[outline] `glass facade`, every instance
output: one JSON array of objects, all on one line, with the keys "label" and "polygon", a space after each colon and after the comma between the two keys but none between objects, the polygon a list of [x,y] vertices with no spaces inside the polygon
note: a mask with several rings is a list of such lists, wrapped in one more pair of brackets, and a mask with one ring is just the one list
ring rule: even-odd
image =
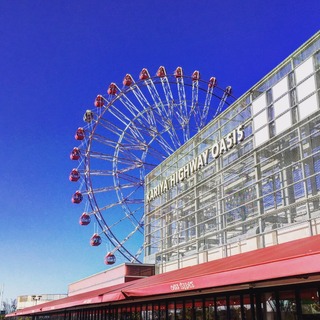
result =
[{"label": "glass facade", "polygon": [[173,269],[230,255],[316,234],[318,221],[320,217],[319,199],[320,193],[320,112],[319,108],[320,88],[320,37],[319,33],[310,40],[215,119],[198,134],[161,164],[146,177],[145,234],[145,263],[157,263],[164,273],[171,264]]}]

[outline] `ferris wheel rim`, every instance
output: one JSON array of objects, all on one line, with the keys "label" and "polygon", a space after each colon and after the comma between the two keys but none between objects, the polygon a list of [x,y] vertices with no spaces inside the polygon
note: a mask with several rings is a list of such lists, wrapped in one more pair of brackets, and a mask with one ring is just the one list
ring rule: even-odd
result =
[{"label": "ferris wheel rim", "polygon": [[[94,136],[104,114],[109,111],[113,105],[123,97],[125,97],[130,93],[137,89],[148,86],[147,81],[151,82],[153,86],[164,85],[160,76],[153,76],[155,77],[150,77],[146,80],[139,80],[131,85],[119,89],[119,92],[112,97],[104,98],[106,97],[100,95],[108,103],[100,109],[100,113],[91,128],[91,132],[88,141],[85,152],[85,171],[84,178],[87,189],[86,191],[92,212],[96,219],[101,229],[114,248],[122,254],[127,260],[132,259],[137,262],[141,263],[123,244],[112,231],[104,217],[103,213],[101,211],[95,195],[95,190],[92,182],[90,161],[91,159],[90,154]],[[123,206],[126,199],[120,187],[120,182],[119,175],[115,174],[119,158],[120,144],[128,127],[134,123],[134,119],[138,119],[145,113],[156,108],[156,106],[150,105],[150,110],[143,109],[132,119],[128,118],[127,128],[123,130],[122,136],[120,135],[118,140],[114,149],[112,164],[113,182],[115,187],[118,186],[115,191],[119,200],[119,204]],[[140,185],[137,186],[137,189],[144,189],[144,179],[146,175],[146,169],[143,165],[148,154],[150,145],[156,140],[156,137],[152,137],[146,145],[146,148],[143,152],[141,158],[143,158],[142,165],[139,169],[140,173]],[[190,77],[182,75],[182,78],[192,80],[191,84],[182,82],[182,85],[188,87],[193,87],[194,80]],[[215,97],[221,101],[224,95],[221,97],[212,90],[211,97]],[[200,79],[196,81],[208,85],[211,83]],[[174,77],[176,76],[173,74],[165,74],[166,79]],[[140,230],[144,226],[137,220],[135,220]],[[215,84],[215,87],[225,94],[226,90],[222,89]],[[207,90],[201,87],[197,87],[197,89],[208,93],[208,88]],[[177,85],[177,82],[173,81],[168,81],[169,84],[173,85]],[[169,127],[167,130],[162,130],[161,135],[170,129]],[[234,98],[230,92],[227,97]],[[229,101],[224,101],[225,105],[229,105]],[[144,217],[144,212],[141,217],[140,222]],[[144,198],[140,203],[144,204]],[[175,149],[170,153],[172,154],[176,149]],[[187,139],[188,141],[193,135]],[[186,142],[185,140],[180,146]],[[164,99],[160,101],[163,103]]]}]

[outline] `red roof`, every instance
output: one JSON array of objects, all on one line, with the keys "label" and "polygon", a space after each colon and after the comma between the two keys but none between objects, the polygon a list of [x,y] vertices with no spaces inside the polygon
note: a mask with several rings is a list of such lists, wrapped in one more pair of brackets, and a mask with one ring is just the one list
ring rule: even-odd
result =
[{"label": "red roof", "polygon": [[127,283],[123,283],[112,286],[91,291],[87,292],[48,302],[39,304],[34,306],[25,308],[7,316],[20,315],[24,315],[37,313],[42,312],[51,312],[57,310],[64,309],[72,307],[84,305],[88,305],[100,303],[108,301],[115,301],[125,299],[125,296],[121,293],[121,289],[131,285],[131,281]]},{"label": "red roof", "polygon": [[17,315],[27,314],[44,311],[50,311],[83,305],[124,300],[129,297],[143,297],[167,294],[178,292],[188,291],[234,285],[290,277],[320,273],[320,235],[310,237],[244,253],[173,271],[97,290],[69,297],[17,311]]}]

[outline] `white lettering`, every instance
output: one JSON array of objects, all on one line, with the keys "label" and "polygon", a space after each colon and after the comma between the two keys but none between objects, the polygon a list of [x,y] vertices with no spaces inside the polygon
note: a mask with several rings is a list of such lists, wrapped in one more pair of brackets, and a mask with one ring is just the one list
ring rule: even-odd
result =
[{"label": "white lettering", "polygon": [[209,163],[209,158],[210,150],[211,148],[211,155],[213,159],[217,159],[221,155],[233,148],[235,145],[244,140],[244,125],[242,124],[235,129],[229,133],[223,138],[222,137],[220,141],[214,142],[212,146],[190,161],[185,165],[172,174],[168,178],[161,181],[159,183],[156,187],[152,188],[147,192],[146,191],[146,200],[148,204],[151,201],[165,193],[179,183],[188,178],[193,174]]},{"label": "white lettering", "polygon": [[220,141],[220,155],[227,151],[226,143],[223,137]]},{"label": "white lettering", "polygon": [[195,287],[194,283],[192,282],[194,281],[189,281],[185,282],[175,283],[171,285],[170,286],[171,291],[176,291],[187,290],[194,289]]},{"label": "white lettering", "polygon": [[170,179],[170,187],[171,189],[174,185],[175,187],[176,181],[176,177],[174,173],[173,175],[171,175],[169,179]]},{"label": "white lettering", "polygon": [[184,179],[184,169],[182,168],[180,169],[179,170],[179,182],[183,181]]},{"label": "white lettering", "polygon": [[190,177],[189,176],[189,164],[187,164],[184,168],[184,178]]},{"label": "white lettering", "polygon": [[235,131],[233,131],[229,133],[226,137],[226,143],[227,143],[226,145],[228,149],[231,149],[234,145],[234,141]]},{"label": "white lettering", "polygon": [[207,165],[209,160],[209,149],[206,149],[202,154],[202,155],[204,159],[205,160],[203,160],[205,165]]},{"label": "white lettering", "polygon": [[193,159],[189,164],[190,168],[190,173],[192,174],[196,172],[197,171],[198,163],[197,165],[198,159],[199,158],[197,158]]},{"label": "white lettering", "polygon": [[212,153],[212,157],[215,159],[219,157],[219,147],[218,143],[215,143],[212,147],[211,151]]},{"label": "white lettering", "polygon": [[244,128],[243,124],[241,125],[239,125],[237,129],[238,139],[237,138],[238,142],[239,142],[243,141],[244,137]]}]

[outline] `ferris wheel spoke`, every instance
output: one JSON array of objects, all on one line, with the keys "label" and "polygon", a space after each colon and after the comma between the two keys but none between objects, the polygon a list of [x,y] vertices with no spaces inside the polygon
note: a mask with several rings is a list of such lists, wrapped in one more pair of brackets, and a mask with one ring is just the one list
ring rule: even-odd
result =
[{"label": "ferris wheel spoke", "polygon": [[[134,139],[143,140],[143,137],[140,132],[136,126],[135,122],[137,122],[130,119],[114,104],[112,104],[108,109],[109,113],[112,115],[130,131],[130,133]],[[137,121],[141,123],[140,117],[140,113],[134,117],[139,120]],[[127,133],[127,129],[126,129],[120,133],[121,137],[126,131]]]},{"label": "ferris wheel spoke", "polygon": [[200,116],[199,101],[199,78],[200,76],[198,71],[195,71],[193,74],[194,78],[192,82],[192,100],[191,105],[189,118],[193,115],[197,129],[198,132],[201,128],[200,124],[201,122]]},{"label": "ferris wheel spoke", "polygon": [[139,148],[135,149],[136,148],[129,149],[131,148],[125,148],[119,143],[115,149],[114,162],[118,162],[119,159],[121,163],[122,162],[127,163],[124,159],[128,160],[130,165],[134,165],[136,167],[140,167],[144,165],[145,164],[140,157],[140,152],[137,151],[143,151],[147,150],[147,146],[143,146],[143,148]]},{"label": "ferris wheel spoke", "polygon": [[121,192],[118,188],[117,191],[120,200],[123,205],[124,212],[126,217],[130,218],[130,220],[134,220],[136,224],[138,221],[135,215],[136,214],[140,211],[141,213],[141,208],[143,211],[143,207],[144,206],[133,209],[134,208],[129,205],[137,204],[141,203],[140,199],[136,199],[133,201],[129,198],[134,194],[136,194],[139,189],[141,189],[143,185],[143,182],[139,185],[135,186],[133,190],[127,194],[124,194],[124,191],[123,193],[121,188]]},{"label": "ferris wheel spoke", "polygon": [[107,205],[99,208],[98,210],[96,209],[97,210],[93,210],[87,213],[93,215],[91,214],[98,215],[100,213],[99,217],[100,221],[102,219],[101,216],[101,212],[106,211],[107,211],[121,205],[122,204],[119,200],[118,202],[114,202]]},{"label": "ferris wheel spoke", "polygon": [[93,177],[97,176],[98,177],[105,176],[109,176],[111,177],[115,175],[120,176],[121,176],[122,179],[127,181],[130,182],[137,183],[142,180],[132,175],[126,174],[126,172],[129,172],[135,169],[137,167],[133,166],[129,166],[131,167],[126,167],[119,169],[115,172],[112,170],[90,170],[90,175]]},{"label": "ferris wheel spoke", "polygon": [[[164,103],[163,103],[152,79],[148,78],[145,82],[154,103],[155,108],[154,111],[157,116],[156,118],[156,122],[160,124],[165,129],[170,132],[170,138],[175,148],[177,148],[180,146],[180,142],[177,133],[176,133],[172,123],[172,111],[165,107]],[[172,99],[173,101],[173,96]]]},{"label": "ferris wheel spoke", "polygon": [[114,172],[111,170],[91,169],[90,172],[90,174],[92,177],[97,176],[113,176]]},{"label": "ferris wheel spoke", "polygon": [[120,110],[115,104],[112,104],[108,109],[108,113],[109,113],[116,119],[125,126],[127,126],[131,123],[131,119],[121,111]]},{"label": "ferris wheel spoke", "polygon": [[174,125],[173,119],[167,119],[165,120],[161,118],[159,112],[158,114],[157,109],[153,109],[156,121],[159,125],[158,126],[159,129],[150,131],[149,127],[148,129],[147,127],[145,133],[154,138],[155,138],[166,133],[170,139],[171,142],[168,142],[169,144],[172,143],[172,144],[175,149],[181,146],[181,142],[178,136],[176,129]]},{"label": "ferris wheel spoke", "polygon": [[[124,166],[120,167],[113,172],[115,173],[120,172],[121,174],[122,170],[124,172],[132,170],[141,168],[143,167],[149,170],[151,170],[155,168],[156,166],[155,164],[149,163],[140,159],[140,160],[135,161],[134,165],[126,167]],[[132,160],[131,162],[119,161],[115,157],[115,162],[116,162],[118,166],[120,163],[123,164],[132,164]]]},{"label": "ferris wheel spoke", "polygon": [[[138,88],[137,85],[134,85],[128,89],[128,92],[132,92],[137,99],[139,103],[143,108],[142,110],[139,110],[134,103],[130,100],[128,96],[124,95],[120,95],[119,100],[126,109],[130,111],[130,112],[136,120],[135,123],[137,123],[137,122],[142,126],[146,126],[148,123],[147,127],[149,127],[153,128],[155,125],[154,119],[152,117],[148,112],[145,111],[149,109],[149,105],[147,103],[147,107],[141,102],[145,99],[143,96],[142,92],[135,88]],[[137,94],[136,90],[140,91],[141,93],[142,94]]]},{"label": "ferris wheel spoke", "polygon": [[[135,117],[139,114],[140,114],[141,110],[139,110],[136,106],[125,94],[121,94],[119,97],[119,100],[126,109]],[[131,88],[127,90],[129,91],[133,90]]]},{"label": "ferris wheel spoke", "polygon": [[131,145],[127,143],[120,143],[118,142],[116,147],[120,150],[118,151],[124,152],[145,151],[147,148],[147,144],[145,143],[139,143],[131,144]]},{"label": "ferris wheel spoke", "polygon": [[[108,229],[113,230],[124,221],[128,219],[132,220],[133,218],[134,220],[134,226],[140,225],[139,226],[139,232],[141,232],[143,228],[141,224],[142,223],[137,220],[136,220],[134,216],[135,212],[130,212],[130,214],[127,214],[125,215],[121,218],[120,219],[113,223],[108,225]],[[139,211],[141,208],[140,206]]]},{"label": "ferris wheel spoke", "polygon": [[169,136],[174,148],[176,149],[180,147],[181,146],[181,142],[179,138],[178,134],[175,128],[173,121],[173,119],[165,119],[164,126],[164,132],[168,132]]},{"label": "ferris wheel spoke", "polygon": [[[120,156],[115,157],[114,155],[105,154],[100,152],[90,151],[91,152],[87,152],[87,155],[94,159],[102,160],[111,162],[111,163],[115,161],[115,159],[116,159],[118,163],[124,164],[127,165],[132,165],[133,163],[137,166],[135,167],[140,167],[144,165],[143,161],[136,156],[135,155],[134,160],[127,155],[129,154],[125,154],[124,157],[118,157]],[[90,171],[90,168],[87,168],[86,171]]]},{"label": "ferris wheel spoke", "polygon": [[146,117],[151,128],[155,129],[156,127],[156,123],[153,114],[152,109],[149,103],[149,102],[144,95],[137,84],[136,83],[133,87],[132,91],[138,101],[144,110],[146,110],[145,115],[146,113]]},{"label": "ferris wheel spoke", "polygon": [[[114,248],[118,248],[117,250],[113,249],[112,252],[118,251],[126,260],[131,261],[131,259],[134,259],[135,262],[140,263],[142,262],[137,258],[135,259],[134,255],[130,253],[130,251],[126,249],[127,248],[121,246],[119,247],[120,242],[119,241],[114,235],[110,228],[108,228],[105,230],[104,231],[103,226],[99,220],[98,222],[99,224],[107,238],[110,242],[110,243]],[[106,226],[105,220],[104,223]]]},{"label": "ferris wheel spoke", "polygon": [[147,123],[140,123],[133,121],[134,128],[138,133],[139,131],[139,135],[143,135],[145,138],[151,136],[151,137],[155,135],[158,130],[155,126],[151,126]]},{"label": "ferris wheel spoke", "polygon": [[160,116],[164,118],[164,120],[168,119],[169,117],[168,111],[165,107],[163,103],[153,81],[153,79],[151,79],[149,74],[148,72],[148,77],[144,82],[147,87],[148,90],[153,101],[155,107],[158,109]]},{"label": "ferris wheel spoke", "polygon": [[[102,212],[107,211],[116,207],[123,205],[123,203],[130,204],[142,204],[144,203],[143,199],[131,199],[133,200],[123,199],[125,200],[110,203],[110,204],[103,206],[99,207],[99,209],[92,210],[90,211],[86,210],[86,212],[90,215],[97,215],[97,214]],[[126,219],[127,218],[126,214],[122,219]]]},{"label": "ferris wheel spoke", "polygon": [[131,264],[132,263],[138,259],[139,259],[140,256],[144,249],[144,245],[141,245],[134,257],[135,258],[131,260]]},{"label": "ferris wheel spoke", "polygon": [[117,172],[116,176],[118,179],[122,179],[120,180],[124,182],[122,183],[131,183],[132,185],[132,187],[143,184],[142,180],[138,178],[128,174],[120,173],[119,175]]},{"label": "ferris wheel spoke", "polygon": [[175,72],[176,81],[178,90],[178,95],[180,103],[179,104],[179,108],[181,116],[181,118],[188,118],[188,114],[186,97],[184,81],[183,72],[181,67],[178,67]]},{"label": "ferris wheel spoke", "polygon": [[[161,66],[157,71],[157,75],[160,79],[166,100],[168,109],[168,116],[166,120],[168,125],[173,123],[174,110],[175,105],[176,106],[170,84],[169,80],[166,73],[165,68]],[[172,130],[168,131],[172,134],[170,135],[171,139],[174,143],[176,148],[178,148],[181,144],[181,143],[177,141],[180,140],[176,138],[178,137],[172,129],[174,129],[175,128],[172,124],[169,128]],[[181,113],[176,113],[177,119],[179,121],[180,125],[184,124],[186,122]],[[186,137],[185,130],[186,130],[184,126],[181,126],[184,133],[184,141]]]},{"label": "ferris wheel spoke", "polygon": [[122,178],[127,181],[135,182],[140,181],[140,179],[132,175],[131,175],[127,173],[134,170],[138,167],[136,165],[132,165],[132,166],[123,167],[119,168],[115,171],[113,171],[113,173],[114,175]]},{"label": "ferris wheel spoke", "polygon": [[213,76],[210,80],[208,87],[206,96],[205,101],[204,107],[200,117],[200,128],[203,128],[207,120],[208,112],[210,107],[211,101],[213,94],[214,89],[216,86],[216,80]]},{"label": "ferris wheel spoke", "polygon": [[187,104],[185,90],[184,83],[183,72],[181,67],[178,67],[175,72],[175,75],[177,84],[179,101],[178,108],[179,112],[177,112],[178,117],[178,121],[179,121],[182,128],[183,129],[184,141],[185,143],[190,137],[189,127],[188,125],[189,121],[189,117],[187,108]]},{"label": "ferris wheel spoke", "polygon": [[220,113],[224,106],[228,97],[231,95],[231,86],[228,86],[225,90],[218,106],[218,107],[214,116],[215,117]]},{"label": "ferris wheel spoke", "polygon": [[92,138],[99,143],[101,143],[109,147],[114,148],[116,147],[117,143],[116,141],[112,140],[110,140],[110,139],[103,136],[99,134],[97,134]]},{"label": "ferris wheel spoke", "polygon": [[136,225],[131,233],[126,236],[121,242],[117,239],[112,231],[113,230],[115,226],[111,227],[104,221],[106,228],[102,228],[103,231],[114,248],[111,252],[116,253],[114,252],[119,252],[124,258],[130,261],[135,262],[141,263],[140,259],[139,261],[139,256],[136,255],[131,253],[124,245],[137,231],[141,231],[141,229],[142,225],[140,224]]},{"label": "ferris wheel spoke", "polygon": [[129,184],[124,184],[113,186],[115,185],[109,186],[108,186],[100,188],[91,189],[83,192],[83,195],[86,195],[92,193],[96,194],[104,192],[108,192],[118,190],[119,188],[123,189],[135,187],[140,185],[140,183],[127,183]]},{"label": "ferris wheel spoke", "polygon": [[[159,131],[155,128],[151,128],[146,125],[140,126],[139,127],[140,124],[139,123],[134,125],[134,131],[139,132],[139,135],[144,134],[144,136],[149,136],[153,138],[157,137],[160,135]],[[147,148],[147,144],[138,139],[137,141],[139,144],[140,151]],[[127,135],[123,134],[123,137],[121,137],[120,136],[119,141],[126,138],[126,136]],[[171,129],[171,130],[167,131],[170,133],[168,134],[172,134],[172,131],[175,131]],[[129,137],[132,137],[132,133],[133,131],[131,130]],[[123,131],[123,133],[127,132],[125,131]],[[132,144],[132,139],[131,141],[131,146]]]},{"label": "ferris wheel spoke", "polygon": [[111,162],[113,161],[113,157],[112,155],[99,152],[92,151],[88,151],[87,153],[86,151],[86,155],[92,157],[90,158],[104,160]]},{"label": "ferris wheel spoke", "polygon": [[145,149],[145,153],[148,153],[152,158],[157,159],[160,161],[163,161],[167,156],[167,154],[161,151],[164,151],[161,149],[157,149],[153,147],[152,148],[152,144],[153,140],[152,141],[148,143],[148,146],[146,150]]},{"label": "ferris wheel spoke", "polygon": [[[114,135],[118,137],[120,137],[122,134],[123,136],[123,129],[113,123],[113,122],[106,119],[102,117],[99,120],[99,122],[100,126],[107,130],[108,134]],[[135,138],[132,137],[132,138],[135,142]],[[129,137],[128,140],[130,140]]]},{"label": "ferris wheel spoke", "polygon": [[122,249],[124,248],[124,244],[135,234],[138,229],[139,231],[140,225],[137,225],[132,231],[132,232],[127,235],[117,246],[114,250],[116,251],[120,249],[120,248]]},{"label": "ferris wheel spoke", "polygon": [[173,152],[174,148],[167,142],[163,136],[159,134],[159,135],[156,136],[155,139],[167,154],[168,155],[169,155]]},{"label": "ferris wheel spoke", "polygon": [[169,118],[172,118],[173,112],[174,99],[173,96],[168,78],[166,74],[165,68],[161,66],[158,70],[157,72],[157,76],[161,78],[160,79],[164,93],[167,103],[168,108],[168,112]]},{"label": "ferris wheel spoke", "polygon": [[[133,135],[131,131],[130,132],[118,129],[120,128],[116,126],[116,125],[104,120],[103,125],[106,130],[110,130],[108,132],[109,138],[105,138],[101,135],[97,134],[103,143],[104,138],[105,139],[114,147],[115,147],[119,144],[119,140],[123,141],[124,146],[126,144],[132,146],[132,145],[136,145],[140,148],[144,149],[146,144],[143,140],[139,139],[144,137],[142,137],[141,133],[137,134],[137,130],[139,130],[135,125],[135,130]],[[91,139],[99,141],[98,138],[93,138]],[[114,140],[109,139],[114,136]],[[137,138],[138,134],[141,138],[138,137]]]}]

